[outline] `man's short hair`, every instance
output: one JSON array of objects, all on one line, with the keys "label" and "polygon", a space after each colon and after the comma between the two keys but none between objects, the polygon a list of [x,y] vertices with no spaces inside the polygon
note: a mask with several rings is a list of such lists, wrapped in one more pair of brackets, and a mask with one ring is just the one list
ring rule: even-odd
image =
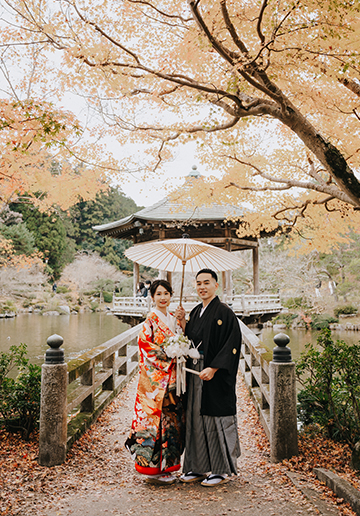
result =
[{"label": "man's short hair", "polygon": [[210,269],[206,268],[203,269],[201,269],[196,275],[196,279],[200,274],[205,273],[209,274],[216,280],[214,281],[218,282],[218,278],[216,272]]}]

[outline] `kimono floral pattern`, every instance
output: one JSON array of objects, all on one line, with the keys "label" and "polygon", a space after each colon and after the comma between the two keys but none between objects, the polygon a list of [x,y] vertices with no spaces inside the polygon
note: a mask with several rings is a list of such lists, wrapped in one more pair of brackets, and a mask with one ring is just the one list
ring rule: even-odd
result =
[{"label": "kimono floral pattern", "polygon": [[125,444],[135,459],[135,466],[138,471],[145,474],[155,474],[168,471],[174,471],[180,468],[180,457],[183,451],[184,435],[184,412],[181,399],[175,395],[176,383],[176,364],[174,359],[168,358],[163,348],[163,344],[166,338],[175,335],[153,311],[148,315],[138,339],[139,351],[139,379],[135,402],[134,415],[130,435]]}]

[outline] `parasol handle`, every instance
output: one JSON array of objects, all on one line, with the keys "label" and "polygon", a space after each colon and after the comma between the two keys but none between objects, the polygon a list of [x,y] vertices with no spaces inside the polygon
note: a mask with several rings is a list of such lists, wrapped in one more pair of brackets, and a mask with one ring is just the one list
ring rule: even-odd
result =
[{"label": "parasol handle", "polygon": [[181,286],[180,295],[180,306],[182,306],[183,289],[184,285],[184,277],[186,261],[183,260],[182,263],[183,267],[182,272]]}]

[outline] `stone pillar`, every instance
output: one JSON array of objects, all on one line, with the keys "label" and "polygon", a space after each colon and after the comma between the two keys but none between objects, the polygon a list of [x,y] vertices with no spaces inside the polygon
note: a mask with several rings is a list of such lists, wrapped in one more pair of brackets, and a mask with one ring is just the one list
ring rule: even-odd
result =
[{"label": "stone pillar", "polygon": [[137,286],[139,282],[140,275],[139,274],[139,264],[136,262],[134,262],[133,265],[133,296],[136,297],[137,290]]},{"label": "stone pillar", "polygon": [[286,334],[279,334],[274,337],[274,341],[277,346],[273,351],[273,359],[270,363],[269,368],[270,396],[270,458],[272,462],[280,462],[293,456],[298,454],[297,410],[295,364],[292,360],[291,355],[291,350],[287,346],[290,339]]},{"label": "stone pillar", "polygon": [[64,350],[59,348],[63,342],[63,338],[55,334],[48,338],[47,342],[50,347],[46,352],[45,357],[45,362],[42,366],[41,387],[40,424],[39,447],[39,464],[43,466],[52,466],[62,464],[66,458],[67,432],[67,386],[68,382],[67,373],[67,364],[64,363]]},{"label": "stone pillar", "polygon": [[252,249],[253,259],[253,275],[254,291],[254,295],[259,295],[260,291],[259,284],[259,249],[260,248],[256,247]]}]

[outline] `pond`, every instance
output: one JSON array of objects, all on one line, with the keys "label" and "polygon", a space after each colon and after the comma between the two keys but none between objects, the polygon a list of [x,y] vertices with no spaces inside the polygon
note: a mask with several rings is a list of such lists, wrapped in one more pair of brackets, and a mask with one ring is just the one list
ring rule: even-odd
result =
[{"label": "pond", "polygon": [[[273,339],[276,334],[281,333],[287,334],[290,338],[289,346],[292,352],[292,359],[296,360],[305,349],[306,344],[311,342],[315,344],[318,336],[320,332],[311,330],[295,330],[287,329],[275,330],[272,328],[264,328],[260,336],[259,337],[265,346],[272,350],[275,346]],[[344,340],[348,345],[359,344],[360,338],[360,331],[332,331],[332,338],[334,341],[338,340]]]},{"label": "pond", "polygon": [[[64,340],[63,347],[65,351],[65,360],[68,361],[101,344],[126,330],[130,327],[111,314],[103,313],[86,313],[77,315],[44,316],[37,314],[19,314],[16,318],[6,319],[0,319],[0,351],[8,351],[11,345],[23,343],[27,344],[28,350],[28,356],[32,362],[41,365],[44,361],[44,354],[48,348],[46,341],[49,336],[55,334],[61,335]],[[264,328],[259,339],[271,350],[274,346],[273,337],[278,333],[286,333],[290,338],[290,345],[293,359],[299,358],[301,352],[305,350],[305,345],[311,341],[315,343],[319,332],[300,330],[275,330],[271,328]],[[340,339],[350,344],[360,343],[360,332],[354,331],[332,332],[334,340]]]},{"label": "pond", "polygon": [[44,362],[44,354],[48,348],[47,338],[54,334],[62,335],[64,342],[62,347],[65,351],[65,360],[68,361],[120,334],[128,329],[129,325],[122,322],[115,316],[105,313],[86,313],[75,315],[45,316],[37,314],[20,314],[16,317],[7,319],[0,319],[0,352],[7,352],[11,345],[26,344],[28,351],[28,357],[32,363],[40,365]]}]

